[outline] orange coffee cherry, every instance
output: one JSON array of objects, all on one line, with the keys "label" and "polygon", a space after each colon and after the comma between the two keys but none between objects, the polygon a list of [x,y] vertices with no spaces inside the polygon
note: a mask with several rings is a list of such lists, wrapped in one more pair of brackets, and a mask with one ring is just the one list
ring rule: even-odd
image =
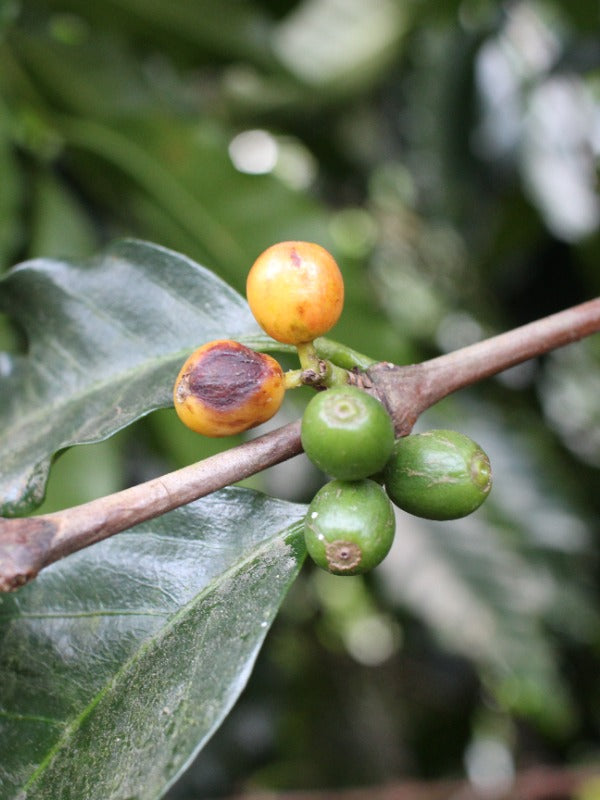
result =
[{"label": "orange coffee cherry", "polygon": [[297,241],[277,243],[264,251],[254,263],[248,275],[246,289],[249,306],[260,326],[275,340],[290,344],[300,344],[309,342],[330,330],[340,317],[344,299],[344,287],[342,275],[336,262],[329,252],[317,244]]},{"label": "orange coffee cherry", "polygon": [[174,386],[173,398],[176,411],[182,422],[194,431],[209,437],[220,437],[235,434],[254,427],[271,418],[280,408],[285,392],[283,371],[278,362],[268,355],[256,352],[233,340],[216,340],[201,346],[187,359],[180,371]]}]

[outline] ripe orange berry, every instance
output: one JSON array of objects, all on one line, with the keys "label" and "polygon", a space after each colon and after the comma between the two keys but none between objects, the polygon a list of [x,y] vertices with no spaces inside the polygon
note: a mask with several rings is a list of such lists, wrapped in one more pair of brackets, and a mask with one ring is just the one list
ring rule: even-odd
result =
[{"label": "ripe orange berry", "polygon": [[285,392],[283,371],[278,362],[269,355],[256,352],[233,340],[216,340],[201,346],[187,359],[180,371],[174,386],[173,396],[176,412],[183,423],[194,431],[209,437],[219,437],[231,435],[254,427],[271,418],[280,408]]},{"label": "ripe orange berry", "polygon": [[249,306],[260,326],[275,340],[290,344],[300,344],[309,342],[330,330],[340,317],[344,299],[344,287],[342,275],[336,262],[329,252],[317,244],[297,241],[275,243],[257,258],[248,275],[246,289]]}]

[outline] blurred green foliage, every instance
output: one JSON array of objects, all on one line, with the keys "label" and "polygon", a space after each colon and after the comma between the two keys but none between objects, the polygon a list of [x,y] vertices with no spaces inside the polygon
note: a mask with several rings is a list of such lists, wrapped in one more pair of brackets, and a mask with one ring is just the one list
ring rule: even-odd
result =
[{"label": "blurred green foliage", "polygon": [[[85,256],[119,236],[134,236],[174,248],[203,263],[242,292],[247,270],[261,249],[286,238],[316,240],[336,253],[345,276],[349,299],[333,336],[377,358],[403,362],[426,358],[600,294],[600,206],[596,186],[600,145],[598,11],[596,2],[456,0],[279,0],[103,0],[7,0],[0,8],[0,262],[3,267],[34,256]],[[567,763],[599,754],[600,710],[597,541],[600,515],[600,343],[596,336],[450,398],[423,417],[419,426],[455,427],[479,441],[490,455],[496,482],[489,502],[473,519],[436,525],[402,516],[397,546],[381,569],[367,579],[335,579],[305,570],[294,586],[245,696],[222,730],[170,796],[184,798],[229,791],[236,785],[318,786],[387,781],[402,775],[480,774],[493,742],[501,775],[535,759]],[[68,505],[202,457],[215,447],[185,435],[170,409],[151,415],[102,445],[71,449],[55,463],[45,508]],[[320,479],[302,457],[253,480],[252,485],[294,500],[308,501]],[[0,319],[0,351],[27,346],[9,319]],[[301,412],[295,397],[282,412],[292,418]]]}]

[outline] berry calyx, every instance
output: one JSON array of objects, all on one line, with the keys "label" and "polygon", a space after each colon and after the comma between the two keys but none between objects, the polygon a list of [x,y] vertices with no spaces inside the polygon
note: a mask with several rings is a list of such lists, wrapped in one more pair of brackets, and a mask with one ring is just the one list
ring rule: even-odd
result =
[{"label": "berry calyx", "polygon": [[268,248],[256,259],[247,277],[246,292],[250,309],[263,330],[276,340],[283,343],[298,344],[309,342],[330,330],[340,317],[344,299],[344,287],[342,275],[336,262],[330,253],[318,244],[299,241],[290,241],[276,244]]},{"label": "berry calyx", "polygon": [[338,386],[318,393],[310,400],[303,414],[301,430],[301,441],[306,454],[317,467],[330,476],[345,480],[356,480],[365,478],[382,470],[391,455],[394,444],[394,433],[392,421],[384,407],[376,398],[353,386]]},{"label": "berry calyx", "polygon": [[269,355],[256,352],[233,340],[216,340],[202,346],[192,353],[182,366],[174,386],[173,397],[176,412],[183,423],[196,432],[211,437],[221,437],[238,433],[256,426],[270,419],[280,408],[285,392],[285,383],[282,369],[278,362]]},{"label": "berry calyx", "polygon": [[395,531],[395,518],[391,503],[382,488],[373,481],[366,479],[359,481],[331,481],[319,490],[310,504],[305,518],[304,535],[308,553],[318,566],[336,575],[353,575],[363,573],[377,566],[385,557],[391,548]]},{"label": "berry calyx", "polygon": [[467,436],[452,430],[433,430],[427,432],[410,435],[400,439],[395,443],[393,453],[384,470],[385,488],[392,501],[400,508],[416,516],[437,520],[447,520],[461,518],[475,511],[489,495],[492,483],[491,467],[488,457],[479,445]]}]

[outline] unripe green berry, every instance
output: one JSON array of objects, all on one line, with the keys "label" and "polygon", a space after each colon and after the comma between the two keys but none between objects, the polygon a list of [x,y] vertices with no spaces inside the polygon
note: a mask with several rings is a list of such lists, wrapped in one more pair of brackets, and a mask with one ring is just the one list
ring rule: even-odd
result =
[{"label": "unripe green berry", "polygon": [[333,477],[344,480],[358,480],[369,476],[381,470],[391,454],[394,443],[393,423],[383,405],[374,397],[355,387],[349,386],[339,386],[317,393],[307,405],[302,419],[301,438],[304,449],[311,461],[324,472]]},{"label": "unripe green berry", "polygon": [[481,447],[467,436],[452,430],[434,430],[411,435],[400,439],[395,443],[393,453],[384,471],[384,480],[387,494],[398,507],[416,516],[437,520],[446,520],[464,517],[478,508],[490,492],[492,479],[489,459]]},{"label": "unripe green berry", "polygon": [[389,552],[395,534],[395,518],[392,506],[383,489],[373,481],[365,479],[358,481],[347,481],[333,480],[320,489],[309,506],[304,525],[305,540],[308,552],[318,566],[337,575],[352,575],[365,572],[377,566]]}]

